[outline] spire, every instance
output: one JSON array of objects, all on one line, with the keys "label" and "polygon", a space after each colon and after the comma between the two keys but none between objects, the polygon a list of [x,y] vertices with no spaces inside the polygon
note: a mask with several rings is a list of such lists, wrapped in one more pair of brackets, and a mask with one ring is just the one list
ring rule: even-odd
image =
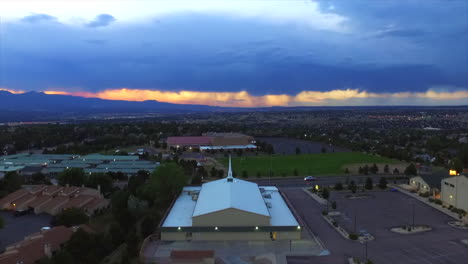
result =
[{"label": "spire", "polygon": [[232,170],[231,163],[231,156],[229,156],[229,166],[227,180],[228,182],[232,182],[233,180]]}]

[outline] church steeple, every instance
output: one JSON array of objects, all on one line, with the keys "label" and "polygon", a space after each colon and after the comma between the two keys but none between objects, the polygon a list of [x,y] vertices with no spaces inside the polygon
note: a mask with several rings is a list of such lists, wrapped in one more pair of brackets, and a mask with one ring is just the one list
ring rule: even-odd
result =
[{"label": "church steeple", "polygon": [[233,180],[232,170],[231,163],[231,154],[229,157],[229,164],[228,173],[227,180],[228,182],[232,182]]}]

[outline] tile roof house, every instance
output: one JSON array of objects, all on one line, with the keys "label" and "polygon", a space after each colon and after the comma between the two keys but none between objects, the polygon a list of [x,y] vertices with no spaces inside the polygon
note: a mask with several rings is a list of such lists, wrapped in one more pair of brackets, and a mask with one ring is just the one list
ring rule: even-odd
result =
[{"label": "tile roof house", "polygon": [[64,209],[71,208],[83,208],[88,215],[94,214],[98,210],[109,206],[109,200],[102,197],[99,188],[95,189],[83,187],[68,187],[40,185],[34,185],[32,186],[27,186],[8,195],[0,200],[0,209],[13,210],[33,208],[35,213],[38,214],[45,212],[52,215],[55,215],[59,213]]},{"label": "tile roof house", "polygon": [[49,229],[42,229],[39,233],[35,233],[27,236],[24,240],[6,247],[5,253],[0,254],[0,263],[5,264],[32,264],[43,258],[52,256],[53,252],[57,251],[65,242],[69,240],[72,235],[79,227],[74,227],[68,228],[64,226],[59,226]]}]

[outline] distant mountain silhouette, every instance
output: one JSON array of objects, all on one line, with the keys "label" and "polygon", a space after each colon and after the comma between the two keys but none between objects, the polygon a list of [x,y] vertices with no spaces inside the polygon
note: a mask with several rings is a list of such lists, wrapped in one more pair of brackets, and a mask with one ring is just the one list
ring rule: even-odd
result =
[{"label": "distant mountain silhouette", "polygon": [[177,113],[200,112],[207,112],[230,108],[201,105],[173,104],[155,101],[145,101],[141,102],[114,100],[107,100],[96,98],[85,98],[76,96],[62,95],[50,95],[40,92],[30,92],[19,94],[14,94],[7,91],[0,91],[0,122],[32,120],[58,118],[68,116],[68,117],[102,113],[106,113],[110,114],[115,113]]},{"label": "distant mountain silhouette", "polygon": [[117,118],[121,115],[128,114],[135,117],[141,116],[144,114],[168,114],[214,112],[272,111],[299,111],[322,110],[371,110],[375,109],[388,110],[415,109],[454,108],[453,109],[468,107],[468,106],[312,106],[282,107],[278,106],[253,108],[220,107],[214,106],[187,104],[174,104],[155,101],[146,101],[140,102],[116,100],[107,100],[96,98],[85,98],[76,96],[62,95],[50,95],[40,92],[29,92],[21,94],[14,94],[7,91],[0,91],[0,123],[5,122],[28,121],[53,121],[58,120],[95,119],[99,119],[108,114],[113,115]]}]

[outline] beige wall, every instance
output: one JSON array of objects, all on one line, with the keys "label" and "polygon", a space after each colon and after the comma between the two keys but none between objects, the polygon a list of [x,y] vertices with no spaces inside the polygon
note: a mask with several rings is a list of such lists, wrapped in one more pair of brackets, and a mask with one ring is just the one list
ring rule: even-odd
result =
[{"label": "beige wall", "polygon": [[195,226],[252,226],[270,226],[270,217],[247,212],[232,208],[219,211],[208,214],[192,217],[192,225]]},{"label": "beige wall", "polygon": [[417,176],[418,177],[412,177],[409,182],[410,184],[410,186],[414,187],[417,191],[422,193],[429,192],[430,192],[431,188],[430,187],[421,177]]},{"label": "beige wall", "polygon": [[[270,232],[192,232],[192,240],[211,241],[241,240],[271,240]],[[161,232],[161,240],[165,241],[182,240],[186,240],[186,232]],[[301,232],[289,231],[291,232],[277,232],[277,240],[297,240],[301,239]]]},{"label": "beige wall", "polygon": [[[462,209],[468,212],[468,178],[463,176],[456,176],[452,177],[446,178],[442,180],[441,189],[441,200],[447,204],[454,206],[454,207]],[[453,187],[450,185],[452,183]]]}]

